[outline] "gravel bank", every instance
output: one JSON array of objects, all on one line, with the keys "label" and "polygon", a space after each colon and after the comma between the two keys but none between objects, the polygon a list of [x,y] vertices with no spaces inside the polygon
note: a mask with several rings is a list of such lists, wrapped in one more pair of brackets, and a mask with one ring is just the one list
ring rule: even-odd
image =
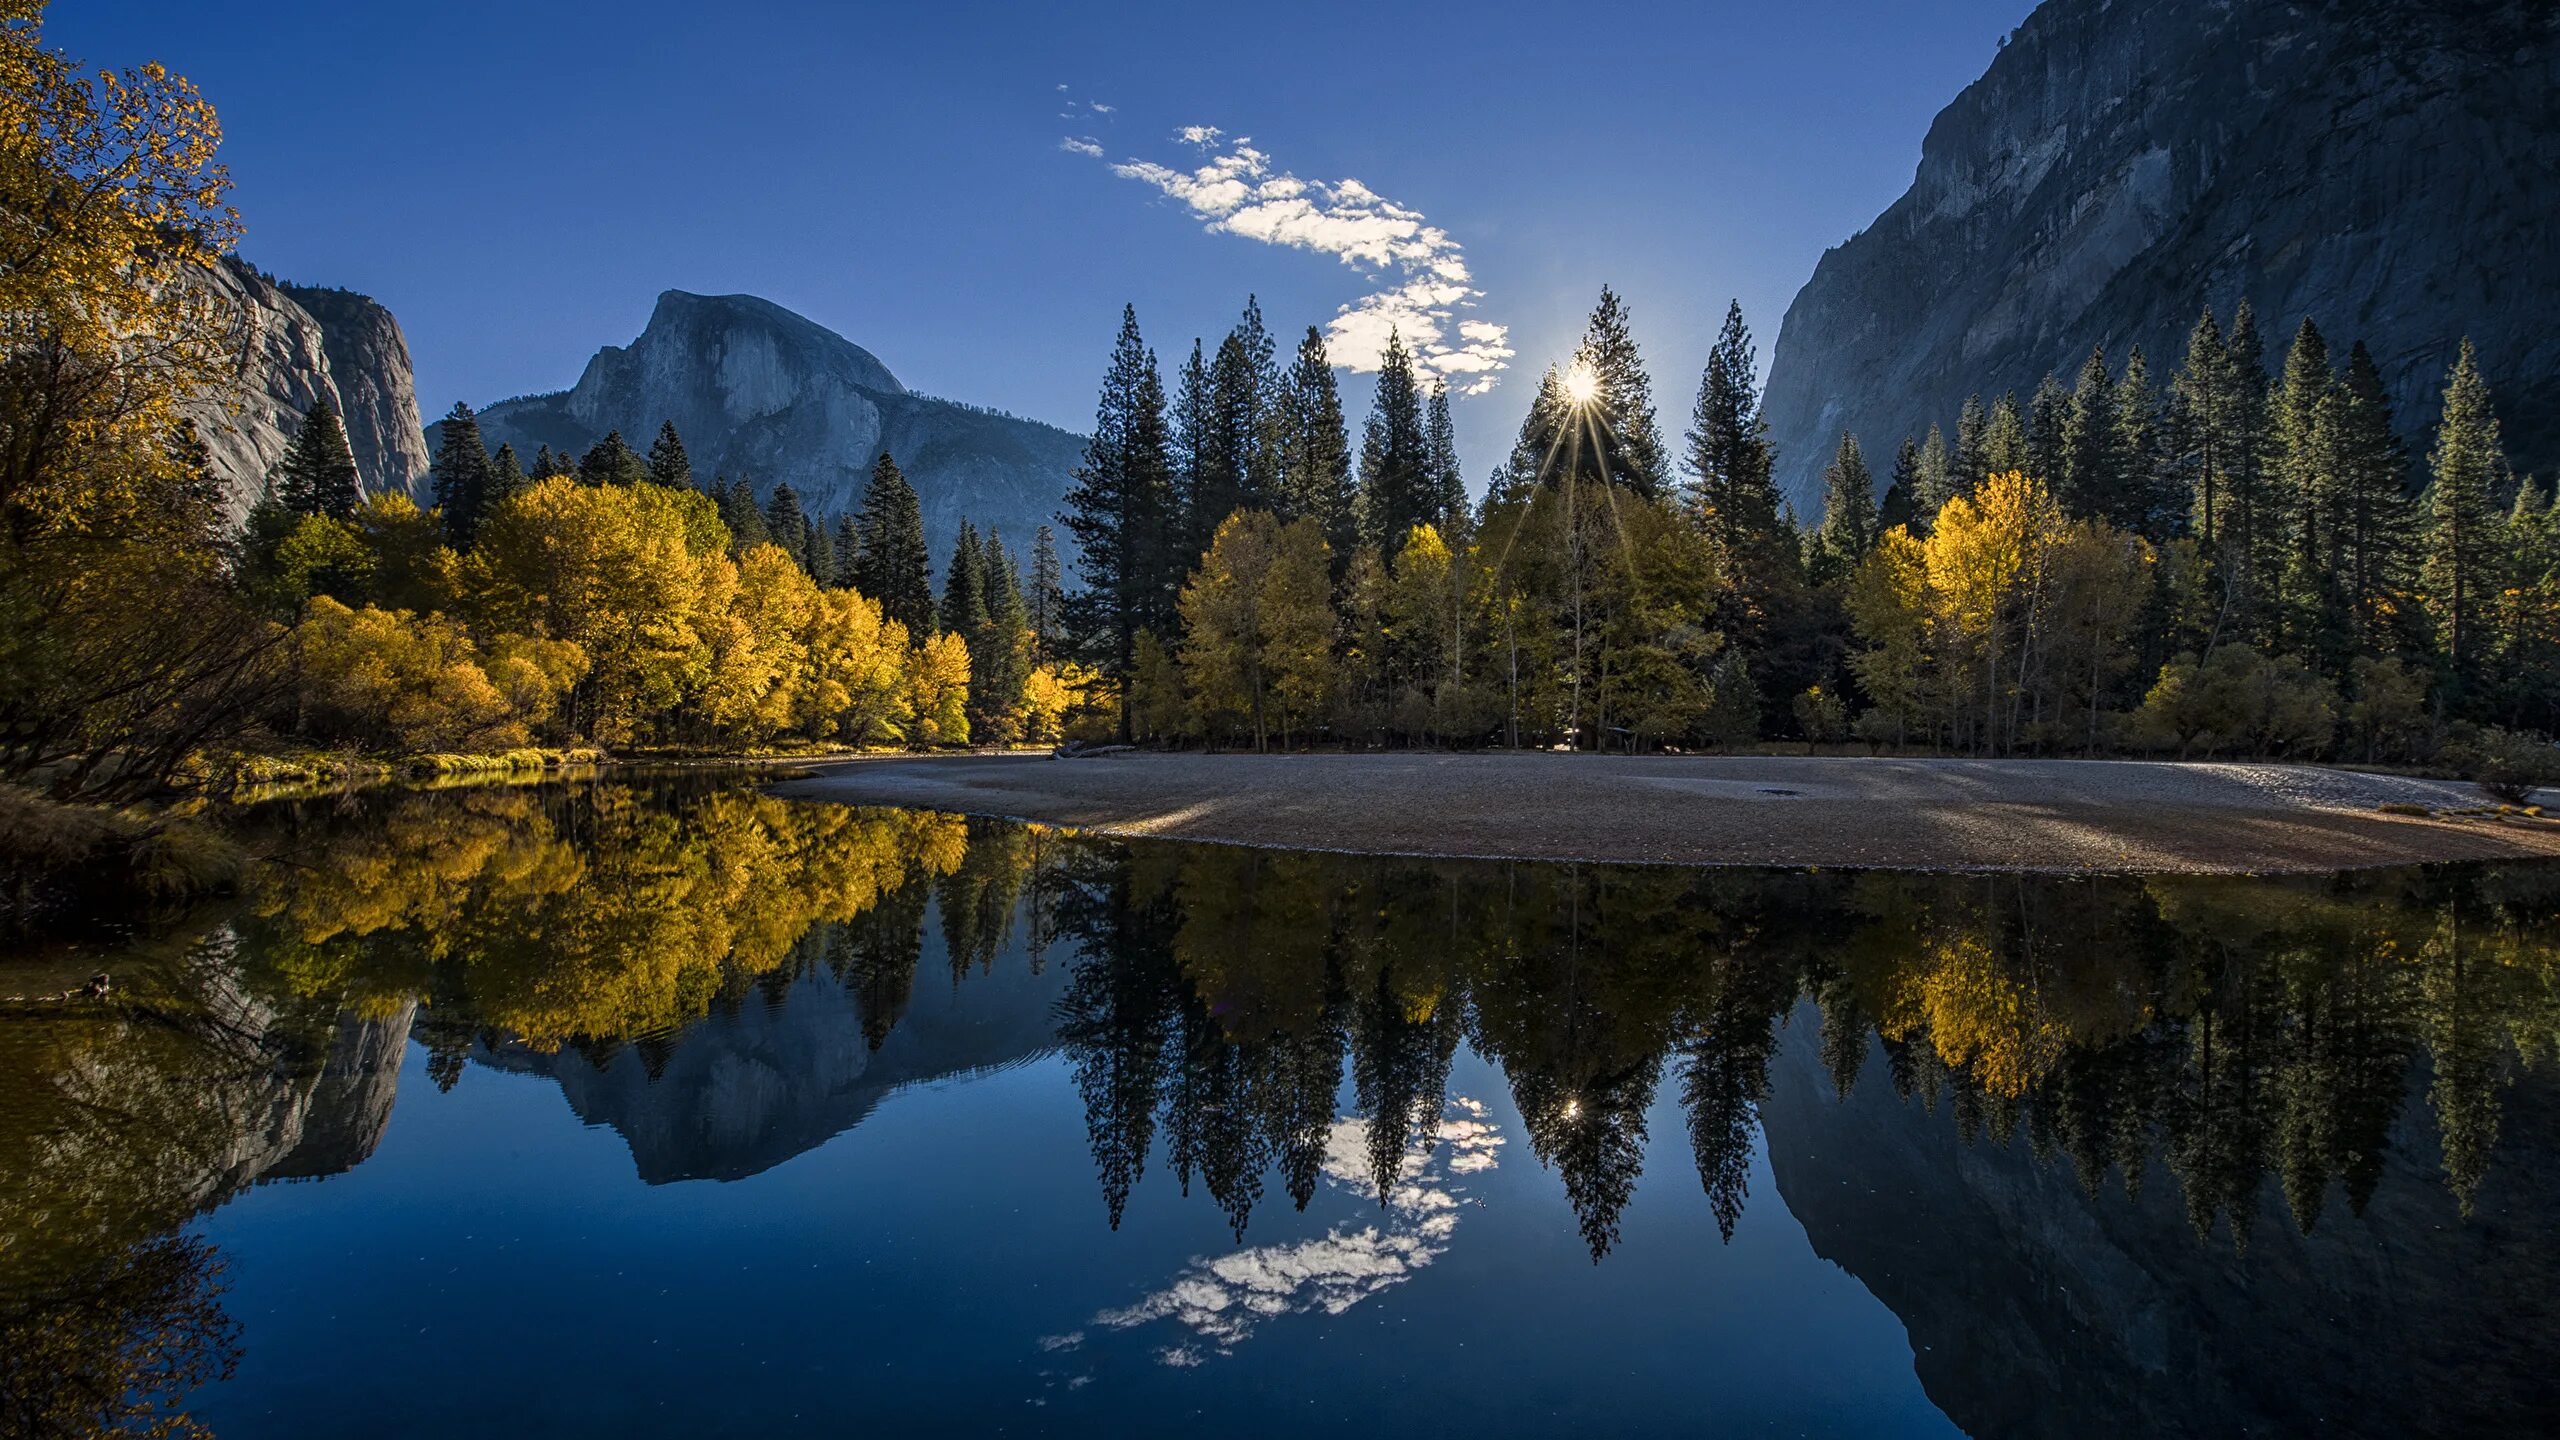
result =
[{"label": "gravel bank", "polygon": [[1756,757],[1637,757],[1507,753],[1455,755],[1124,755],[1069,761],[1022,755],[854,761],[776,788],[790,797],[1024,818],[1118,834],[1372,853],[1664,863],[2087,872],[2303,872],[2444,860],[2560,856],[2560,820],[2384,815],[2383,803],[2469,810],[2487,803],[2472,786],[2305,766],[2152,762]]}]

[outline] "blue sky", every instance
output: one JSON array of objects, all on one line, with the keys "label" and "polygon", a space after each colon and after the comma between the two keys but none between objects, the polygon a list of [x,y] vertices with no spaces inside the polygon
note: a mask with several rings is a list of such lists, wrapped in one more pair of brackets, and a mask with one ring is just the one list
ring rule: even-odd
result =
[{"label": "blue sky", "polygon": [[[1251,291],[1284,337],[1352,310],[1345,350],[1419,294],[1459,387],[1493,384],[1455,407],[1472,484],[1504,453],[1541,367],[1569,350],[1604,281],[1629,300],[1674,440],[1727,298],[1740,298],[1767,353],[1786,305],[1824,250],[1860,229],[1908,185],[1929,120],[1986,67],[2031,0],[1876,0],[1870,3],[1348,5],[542,4],[371,5],[270,0],[251,11],[196,0],[57,0],[48,34],[93,65],[159,59],[198,82],[223,116],[248,258],[285,278],[367,291],[392,307],[408,333],[425,411],[567,386],[596,347],[636,335],[660,289],[759,293],[870,348],[912,387],[1082,429],[1124,299],[1170,368],[1194,335],[1219,336]],[[1347,376],[1356,425],[1369,385]],[[1245,197],[1205,186],[1241,175]],[[1356,244],[1365,269],[1325,248]]]}]

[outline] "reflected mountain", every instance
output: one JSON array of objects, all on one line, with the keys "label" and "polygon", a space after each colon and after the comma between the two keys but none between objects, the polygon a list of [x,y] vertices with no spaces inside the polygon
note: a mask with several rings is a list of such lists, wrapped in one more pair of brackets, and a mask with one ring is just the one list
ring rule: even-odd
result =
[{"label": "reflected mountain", "polygon": [[1778,1052],[1765,1117],[1768,1154],[1780,1193],[1818,1252],[1856,1276],[1908,1326],[1918,1374],[1933,1400],[1971,1434],[1993,1436],[2365,1433],[2399,1435],[2487,1435],[2560,1412],[2560,1378],[2548,1364],[2549,1331],[2537,1324],[2560,1280],[2560,1089],[2548,1073],[2528,1075],[2509,1098],[2508,1162],[2483,1178],[2472,1217],[2432,1172],[2441,1162],[2433,1123],[2420,1103],[2402,1106],[2379,1141],[2404,1163],[2384,1167],[2357,1214],[2334,1205],[2315,1228],[2298,1224],[2274,1186],[2259,1194],[2247,1248],[2199,1243],[2175,1177],[2154,1160],[2133,1186],[2087,1187],[2073,1166],[2024,1137],[1973,1143],[1873,1077],[1838,1097],[1807,1006]]},{"label": "reflected mountain", "polygon": [[[731,779],[375,795],[274,805],[260,821],[273,866],[210,933],[142,941],[118,961],[115,1001],[1,1012],[0,1195],[0,1325],[44,1370],[0,1367],[0,1401],[40,1403],[54,1371],[120,1377],[121,1394],[176,1396],[228,1363],[217,1259],[188,1236],[189,1220],[260,1180],[323,1177],[361,1164],[383,1136],[410,1043],[439,1089],[480,1068],[549,1077],[580,1119],[622,1135],[644,1183],[753,1177],[856,1128],[897,1090],[1050,1057],[1083,1109],[1098,1232],[1122,1226],[1142,1185],[1212,1208],[1238,1247],[1132,1284],[1057,1348],[1126,1335],[1174,1366],[1211,1358],[1282,1314],[1335,1314],[1408,1281],[1453,1243],[1450,1198],[1510,1140],[1552,1180],[1593,1262],[1608,1262],[1641,1185],[1699,1185],[1720,1243],[1745,1222],[1759,1153],[1811,1242],[1901,1316],[1932,1399],[1976,1435],[2347,1427],[2445,1434],[2560,1407],[2541,1357],[2560,1220],[2560,1095],[2544,1065],[2560,1039],[2560,867],[2449,867],[2282,881],[1804,873],[1381,859],[1102,839],[1007,822],[781,801]],[[1332,1189],[1376,1205],[1376,1217],[1285,1244],[1248,1244],[1256,1217]],[[1518,1131],[1448,1090],[1461,1048],[1490,1063],[1507,1088]]]}]

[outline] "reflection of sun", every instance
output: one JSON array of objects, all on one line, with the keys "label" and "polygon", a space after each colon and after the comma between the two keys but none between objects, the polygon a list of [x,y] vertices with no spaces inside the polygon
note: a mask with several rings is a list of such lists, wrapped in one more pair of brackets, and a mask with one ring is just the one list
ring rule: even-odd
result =
[{"label": "reflection of sun", "polygon": [[1588,365],[1576,364],[1563,378],[1562,385],[1567,396],[1576,406],[1589,404],[1596,396],[1599,386],[1598,376]]}]

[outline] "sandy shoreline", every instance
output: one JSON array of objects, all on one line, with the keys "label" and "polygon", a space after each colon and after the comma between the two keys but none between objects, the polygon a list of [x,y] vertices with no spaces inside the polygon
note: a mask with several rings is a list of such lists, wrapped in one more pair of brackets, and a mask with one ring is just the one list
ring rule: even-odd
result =
[{"label": "sandy shoreline", "polygon": [[775,787],[780,795],[841,803],[891,805],[1043,821],[1115,834],[1366,853],[1654,863],[2083,872],[2217,873],[2322,871],[2443,860],[2560,856],[2560,821],[2384,815],[2385,802],[2464,810],[2488,803],[2473,786],[2303,766],[2150,762],[1752,757],[1617,757],[1505,753],[1456,755],[1126,755],[1070,761],[1023,755],[879,759],[844,763]]}]

